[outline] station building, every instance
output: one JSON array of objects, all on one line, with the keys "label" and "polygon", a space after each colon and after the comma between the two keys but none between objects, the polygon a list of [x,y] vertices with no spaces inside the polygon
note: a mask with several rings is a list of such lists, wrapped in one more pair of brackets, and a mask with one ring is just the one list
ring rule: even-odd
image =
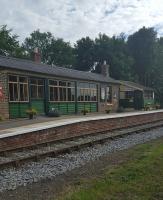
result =
[{"label": "station building", "polygon": [[154,95],[154,91],[152,88],[148,87],[146,87],[137,83],[129,81],[120,81],[120,90],[119,101],[119,105],[123,107],[124,108],[133,108],[137,110],[139,110],[147,106],[154,107],[155,102]]},{"label": "station building", "polygon": [[101,74],[86,72],[42,64],[38,62],[34,62],[26,60],[8,57],[0,56],[0,115],[5,118],[17,118],[26,117],[26,110],[29,108],[35,108],[39,114],[46,114],[53,108],[57,109],[62,114],[70,114],[81,113],[81,111],[86,109],[90,112],[102,112],[107,109],[108,105],[112,105],[112,110],[116,110],[119,105],[119,96],[120,82],[111,78],[109,74],[108,66],[105,62],[101,67]]}]

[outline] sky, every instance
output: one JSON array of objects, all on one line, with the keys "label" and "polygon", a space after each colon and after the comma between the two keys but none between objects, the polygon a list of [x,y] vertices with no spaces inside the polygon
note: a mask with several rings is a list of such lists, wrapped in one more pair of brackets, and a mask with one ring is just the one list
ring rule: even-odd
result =
[{"label": "sky", "polygon": [[57,38],[62,38],[66,41],[70,41],[72,43],[83,37],[89,36],[93,39],[98,36],[99,33],[104,33],[110,36],[117,35],[123,32],[128,35],[133,33],[142,27],[154,27],[158,32],[159,36],[163,36],[163,0],[0,0],[0,25],[7,24],[8,28],[12,28],[14,33],[20,36],[19,39],[22,42],[24,38],[29,36],[32,31],[38,29],[42,32],[51,32]]}]

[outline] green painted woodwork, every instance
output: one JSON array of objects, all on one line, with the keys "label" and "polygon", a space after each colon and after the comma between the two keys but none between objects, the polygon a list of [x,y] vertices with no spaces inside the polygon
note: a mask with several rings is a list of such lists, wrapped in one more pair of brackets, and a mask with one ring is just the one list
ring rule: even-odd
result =
[{"label": "green painted woodwork", "polygon": [[39,115],[40,114],[44,114],[45,113],[45,109],[44,100],[31,100],[31,104],[30,102],[31,108],[37,109],[36,110]]},{"label": "green painted woodwork", "polygon": [[97,112],[97,103],[91,103],[91,112]]},{"label": "green painted woodwork", "polygon": [[75,102],[69,103],[70,102],[56,103],[50,102],[49,105],[49,109],[50,111],[53,107],[54,108],[60,111],[61,114],[74,114],[75,112]]},{"label": "green painted woodwork", "polygon": [[154,103],[154,99],[145,99],[144,97],[144,105],[151,104],[149,105],[154,105],[155,101]]},{"label": "green painted woodwork", "polygon": [[26,111],[29,107],[29,103],[9,103],[9,112],[10,118],[20,118],[27,117],[26,112]]},{"label": "green painted woodwork", "polygon": [[77,105],[78,114],[79,112],[80,114],[82,110],[88,110],[90,112],[97,112],[97,103],[91,102],[78,102]]}]

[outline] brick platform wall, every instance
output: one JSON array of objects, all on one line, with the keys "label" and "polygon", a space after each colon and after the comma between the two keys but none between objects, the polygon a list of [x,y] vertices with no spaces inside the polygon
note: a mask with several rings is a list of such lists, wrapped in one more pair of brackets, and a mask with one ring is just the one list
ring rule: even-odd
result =
[{"label": "brick platform wall", "polygon": [[131,127],[135,125],[140,125],[146,123],[154,122],[156,121],[163,120],[163,112],[157,112],[159,113],[142,114],[142,115],[123,117],[106,119],[89,121],[76,123],[48,129],[33,132],[15,136],[7,138],[0,139],[0,152],[5,150],[9,150],[22,147],[39,144],[46,142],[48,142],[62,139],[83,135],[105,131],[110,131],[119,128]]},{"label": "brick platform wall", "polygon": [[8,88],[7,73],[5,72],[0,71],[0,85],[2,88],[3,94],[3,98],[0,98],[0,116],[5,119],[9,118],[9,112],[8,97]]}]

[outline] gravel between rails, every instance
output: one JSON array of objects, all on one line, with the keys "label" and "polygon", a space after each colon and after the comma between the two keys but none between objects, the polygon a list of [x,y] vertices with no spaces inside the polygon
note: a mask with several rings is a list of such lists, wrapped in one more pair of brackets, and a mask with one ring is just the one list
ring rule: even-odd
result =
[{"label": "gravel between rails", "polygon": [[71,153],[62,155],[55,158],[48,157],[38,162],[32,162],[24,165],[19,168],[13,168],[5,169],[0,171],[0,192],[3,192],[5,190],[13,190],[20,186],[25,186],[30,183],[37,182],[43,179],[48,179],[46,178],[52,179],[56,176],[60,174],[66,173],[66,172],[78,167],[85,165],[88,161],[94,161],[100,157],[116,151],[127,149],[135,145],[144,143],[149,141],[163,136],[163,129],[162,127],[150,131],[144,132],[137,134],[130,135],[107,142],[103,144],[98,144],[92,147],[88,147]]}]

